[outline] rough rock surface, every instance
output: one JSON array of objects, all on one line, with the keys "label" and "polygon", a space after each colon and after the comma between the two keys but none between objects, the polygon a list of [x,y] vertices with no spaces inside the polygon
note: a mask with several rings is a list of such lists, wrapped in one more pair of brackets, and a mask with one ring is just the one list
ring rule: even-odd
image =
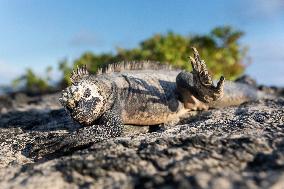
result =
[{"label": "rough rock surface", "polygon": [[8,102],[0,106],[0,188],[217,188],[284,188],[284,99],[280,97],[272,100],[263,100],[248,103],[238,106],[200,112],[195,116],[182,121],[176,126],[157,128],[148,133],[146,128],[141,134],[129,132],[124,136],[97,143],[90,147],[69,153],[64,156],[56,156],[50,159],[34,160],[26,156],[27,145],[40,137],[48,139],[75,129],[81,126],[73,122],[57,102],[57,94],[34,99],[20,100],[21,104],[12,100],[6,101],[1,98],[1,102]]}]

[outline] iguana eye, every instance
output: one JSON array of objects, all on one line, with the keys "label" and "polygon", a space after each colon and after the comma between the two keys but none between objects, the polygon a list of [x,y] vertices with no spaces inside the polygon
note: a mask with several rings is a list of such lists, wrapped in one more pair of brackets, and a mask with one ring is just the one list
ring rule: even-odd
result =
[{"label": "iguana eye", "polygon": [[88,87],[84,92],[84,97],[87,98],[91,95],[91,91]]}]

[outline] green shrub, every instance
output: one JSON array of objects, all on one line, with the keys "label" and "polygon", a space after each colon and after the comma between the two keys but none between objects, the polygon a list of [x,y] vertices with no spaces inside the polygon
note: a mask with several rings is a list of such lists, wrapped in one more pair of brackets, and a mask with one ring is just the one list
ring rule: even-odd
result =
[{"label": "green shrub", "polygon": [[234,79],[239,76],[245,71],[247,48],[239,45],[239,39],[243,36],[243,32],[235,30],[228,26],[214,28],[208,35],[198,35],[184,36],[170,32],[166,34],[157,34],[152,37],[141,42],[138,47],[131,49],[118,48],[116,54],[107,53],[99,55],[89,52],[82,55],[81,57],[74,61],[74,65],[87,65],[88,69],[94,74],[98,68],[114,62],[138,60],[147,60],[158,61],[162,63],[168,63],[175,67],[185,69],[190,71],[191,67],[188,61],[188,56],[192,54],[191,46],[194,46],[199,50],[201,57],[205,60],[212,75],[216,78],[223,75],[228,79]]},{"label": "green shrub", "polygon": [[49,84],[50,79],[49,75],[52,70],[51,66],[46,69],[47,74],[44,78],[36,75],[31,69],[27,69],[25,74],[24,75],[19,77],[13,81],[13,86],[16,87],[20,87],[25,91],[28,93],[34,94],[39,93],[45,93],[50,90],[51,90],[51,86]]},{"label": "green shrub", "polygon": [[[71,68],[65,59],[59,63],[59,70],[63,73],[63,77],[58,85],[62,88],[71,84],[70,79],[71,71],[77,66],[86,65],[88,69],[91,73],[95,73],[99,68],[111,63],[125,61],[132,61],[147,60],[158,61],[162,63],[168,63],[175,67],[184,69],[190,71],[191,69],[189,62],[188,56],[192,55],[191,47],[193,46],[197,48],[201,56],[206,62],[210,73],[216,78],[222,75],[231,80],[239,76],[245,71],[247,48],[239,44],[240,39],[244,33],[227,26],[214,28],[209,34],[184,36],[171,32],[164,34],[157,34],[141,42],[138,47],[131,49],[118,48],[115,54],[110,53],[96,54],[90,52],[86,52],[73,62]],[[32,89],[33,90],[37,89],[41,90],[48,87],[48,80],[42,78],[38,78],[33,75],[31,70],[29,70],[23,78],[26,80],[26,86],[28,90]]]}]

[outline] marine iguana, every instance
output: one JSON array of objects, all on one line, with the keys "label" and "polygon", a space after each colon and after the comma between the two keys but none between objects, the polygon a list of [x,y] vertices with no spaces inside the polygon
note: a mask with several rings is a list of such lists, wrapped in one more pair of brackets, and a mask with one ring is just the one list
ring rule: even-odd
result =
[{"label": "marine iguana", "polygon": [[194,58],[189,56],[193,70],[191,73],[186,71],[174,70],[169,67],[158,63],[148,62],[129,62],[109,65],[106,69],[100,69],[96,75],[90,75],[85,66],[78,69],[72,73],[71,78],[72,85],[63,91],[60,100],[61,104],[67,109],[73,119],[80,123],[83,127],[78,130],[63,137],[55,138],[46,142],[34,144],[30,156],[41,156],[55,152],[67,152],[72,148],[83,146],[112,137],[121,136],[123,124],[142,125],[155,125],[172,121],[184,115],[193,110],[205,110],[209,108],[222,107],[232,105],[236,105],[249,100],[257,99],[259,95],[256,89],[242,83],[225,82],[223,75],[215,86],[203,59],[202,61],[197,50],[193,48]]}]

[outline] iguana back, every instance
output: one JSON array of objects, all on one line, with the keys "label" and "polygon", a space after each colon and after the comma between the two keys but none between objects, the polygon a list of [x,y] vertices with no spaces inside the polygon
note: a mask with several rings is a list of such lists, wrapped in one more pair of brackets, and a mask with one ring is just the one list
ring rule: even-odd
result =
[{"label": "iguana back", "polygon": [[152,70],[131,70],[106,74],[97,77],[97,80],[102,80],[112,82],[116,85],[118,92],[118,96],[122,112],[121,112],[123,121],[125,124],[146,125],[154,125],[162,123],[165,123],[177,118],[187,112],[179,98],[176,86],[176,77],[180,71],[174,70]]}]

